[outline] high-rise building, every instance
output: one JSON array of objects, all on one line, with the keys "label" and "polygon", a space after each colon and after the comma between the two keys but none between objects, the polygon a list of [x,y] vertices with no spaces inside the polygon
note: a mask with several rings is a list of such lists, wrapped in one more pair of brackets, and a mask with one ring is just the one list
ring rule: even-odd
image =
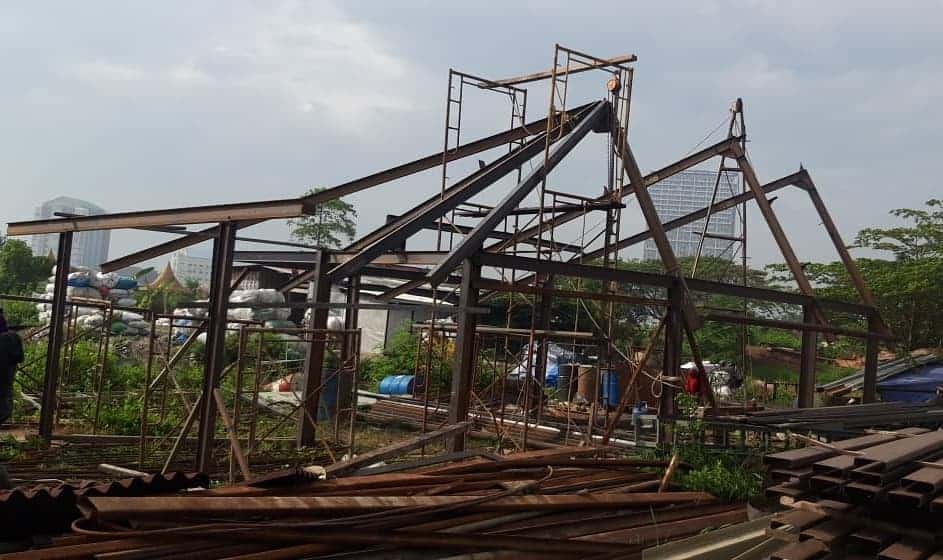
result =
[{"label": "high-rise building", "polygon": [[[687,170],[667,178],[648,188],[660,219],[664,223],[709,206],[717,175],[716,171]],[[704,225],[703,219],[666,232],[676,257],[690,257],[696,255]],[[712,213],[707,233],[732,238],[736,236],[738,217],[736,207]],[[730,239],[713,238],[706,236],[701,252],[702,256],[734,259],[738,245]],[[717,197],[718,201],[740,193],[739,174],[735,172],[724,172],[721,177]],[[644,244],[644,260],[660,259],[654,240],[649,239]]]},{"label": "high-rise building", "polygon": [[[108,260],[108,256],[110,241],[110,231],[106,230],[78,232],[73,237],[71,259],[72,266],[82,266],[96,268],[102,263]],[[83,216],[105,214],[105,210],[98,206],[89,202],[69,197],[62,196],[45,202],[35,209],[35,219],[48,219],[57,217],[55,213],[71,214]],[[32,236],[30,243],[34,255],[45,256],[51,253],[55,255],[58,250],[58,234],[40,234]]]},{"label": "high-rise building", "polygon": [[185,284],[190,280],[196,281],[201,287],[208,287],[210,283],[211,271],[211,259],[193,254],[186,249],[182,249],[173,253],[170,258],[170,265],[176,278],[181,284]]}]

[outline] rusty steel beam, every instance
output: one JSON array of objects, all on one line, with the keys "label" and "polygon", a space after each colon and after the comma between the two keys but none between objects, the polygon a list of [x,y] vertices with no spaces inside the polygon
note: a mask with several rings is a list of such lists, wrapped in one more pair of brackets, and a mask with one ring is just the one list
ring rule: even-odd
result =
[{"label": "rusty steel beam", "polygon": [[[807,192],[842,262],[863,303],[870,306],[875,307],[873,295],[860,272],[854,259],[850,254],[843,240],[839,231],[809,174],[802,169]],[[877,328],[886,334],[890,334],[877,309],[875,315],[877,323]]]},{"label": "rusty steel beam", "polygon": [[[477,314],[467,312],[469,308],[478,306],[478,290],[475,284],[480,277],[480,265],[466,259],[463,264],[460,292],[459,314],[456,321],[457,327],[448,416],[448,423],[453,424],[466,421],[472,392],[474,388]],[[462,451],[465,447],[465,433],[455,434],[446,441],[446,449],[450,452]],[[429,344],[433,344],[435,334],[430,331]]]},{"label": "rusty steel beam", "polygon": [[606,281],[627,282],[649,286],[662,287],[666,288],[671,286],[674,278],[666,275],[609,268],[595,266],[544,260],[499,253],[481,253],[474,259],[482,265],[500,268],[510,268],[538,273],[545,273],[554,275],[597,279]]},{"label": "rusty steel beam", "polygon": [[[323,377],[323,364],[326,346],[325,337],[309,331],[309,338],[304,363],[305,376],[302,385],[302,409],[298,419],[297,445],[312,447],[317,444],[316,426],[311,423],[318,418]],[[329,302],[331,285],[326,278],[327,256],[326,252],[318,252],[318,258],[308,290],[308,301],[316,304]],[[311,331],[326,329],[329,311],[328,307],[312,307],[305,327]]]},{"label": "rusty steel beam", "polygon": [[[503,132],[458,146],[444,153],[440,152],[339,185],[304,197],[305,204],[309,206],[320,204],[404,177],[442,165],[443,161],[449,162],[461,159],[491,149],[507,145],[512,142],[526,138],[533,135],[533,131],[546,129],[547,119],[543,118]],[[589,105],[585,105],[573,109],[568,113],[575,114]]]},{"label": "rusty steel beam", "polygon": [[[541,242],[541,246],[548,246],[556,250],[564,251],[574,253],[578,253],[582,252],[582,247],[576,244],[564,243],[559,241],[546,239]],[[456,224],[442,223],[442,232],[453,231],[460,234],[466,235],[474,229],[470,226]],[[504,231],[493,230],[489,235],[490,238],[501,240],[510,240],[514,234]],[[537,245],[537,239],[532,238],[523,240],[520,242],[532,245]],[[423,228],[432,231],[439,231],[439,228],[435,224]]]},{"label": "rusty steel beam", "polygon": [[528,285],[521,285],[488,279],[483,279],[476,282],[476,286],[480,289],[499,292],[535,294],[540,295],[546,294],[554,297],[565,298],[585,299],[601,301],[608,301],[632,305],[665,306],[669,303],[664,299],[646,298],[613,293],[580,291],[549,288],[540,288]]},{"label": "rusty steel beam", "polygon": [[488,236],[507,215],[547,176],[586,135],[608,124],[612,105],[607,101],[599,101],[566,136],[557,143],[547,156],[545,161],[525,176],[518,185],[508,192],[457,246],[450,253],[446,258],[432,269],[427,276],[433,285],[437,284],[463,261],[479,250]]},{"label": "rusty steel beam", "polygon": [[[740,141],[740,137],[732,137],[721,141],[683,158],[659,170],[645,176],[644,181],[645,186],[649,187],[669,177],[714,157],[722,155],[729,155],[732,146]],[[522,230],[514,234],[511,238],[488,246],[485,250],[490,251],[500,251],[516,243],[521,243],[526,239],[534,237],[564,224],[582,217],[583,213],[579,212],[568,212],[545,220],[543,224],[538,224]],[[634,192],[634,188],[624,188],[623,193],[623,199]],[[603,195],[593,200],[597,202],[604,202],[610,199],[608,195]]]},{"label": "rusty steel beam", "polygon": [[[546,132],[529,142],[522,147],[499,158],[460,181],[445,191],[445,196],[434,196],[419,206],[350,246],[346,250],[357,251],[357,254],[346,262],[335,266],[328,275],[335,280],[357,272],[363,266],[379,255],[398,247],[412,235],[439,219],[462,203],[481,192],[539,153],[544,147]],[[304,279],[304,275],[287,283],[282,289],[288,288]]]},{"label": "rusty steel beam", "polygon": [[440,429],[413,437],[407,440],[394,443],[390,445],[361,454],[348,460],[332,464],[325,468],[326,473],[333,478],[381,461],[397,457],[406,453],[420,448],[437,440],[463,434],[473,426],[471,422],[462,421],[460,422],[452,423]]},{"label": "rusty steel beam", "polygon": [[[497,253],[482,253],[475,257],[482,265],[500,268],[508,268],[532,272],[542,272],[563,276],[590,278],[607,281],[625,282],[649,286],[668,288],[674,278],[666,275],[608,268],[590,265],[541,260],[526,257]],[[866,316],[874,309],[864,305],[835,300],[809,297],[802,294],[749,286],[743,286],[694,278],[688,278],[687,283],[690,290],[700,292],[795,305],[802,305],[816,302],[821,306],[839,311]]]},{"label": "rusty steel beam", "polygon": [[676,491],[660,493],[645,492],[631,493],[539,495],[511,496],[482,501],[462,495],[420,496],[264,496],[240,497],[223,496],[88,497],[96,519],[106,520],[147,519],[171,519],[182,516],[242,517],[248,515],[262,515],[274,517],[297,516],[316,516],[328,512],[353,512],[382,511],[406,507],[428,508],[461,505],[471,502],[463,511],[475,512],[548,511],[562,510],[572,511],[606,509],[610,510],[674,504],[711,503],[716,499],[707,492]]},{"label": "rusty steel beam", "polygon": [[196,471],[201,472],[211,472],[213,458],[212,454],[215,437],[216,416],[217,412],[215,400],[211,397],[214,389],[218,388],[223,373],[225,357],[225,337],[229,294],[231,289],[232,263],[232,255],[235,244],[235,223],[219,223],[220,235],[215,239],[213,251],[208,315],[206,319],[207,333],[205,349],[205,358],[201,405],[196,462]]},{"label": "rusty steel beam", "polygon": [[[778,246],[789,269],[801,292],[806,296],[814,297],[814,290],[804,271],[802,266],[771,205],[765,194],[754,170],[740,144],[735,144],[731,149],[743,176],[744,180],[754,194],[754,199]],[[813,310],[817,321],[823,325],[828,323],[820,308],[816,306]]]},{"label": "rusty steel beam", "polygon": [[293,218],[303,215],[304,209],[300,199],[279,200],[245,203],[199,206],[193,207],[146,211],[117,213],[77,217],[15,222],[8,224],[7,234],[13,236],[112,229],[135,228],[217,222],[224,221],[261,220],[280,218]]},{"label": "rusty steel beam", "polygon": [[869,331],[824,325],[816,322],[797,322],[763,318],[721,313],[709,313],[704,315],[705,321],[723,322],[761,326],[806,332],[817,332],[863,339],[879,339],[884,336],[878,331]]},{"label": "rusty steel beam", "polygon": [[[442,261],[444,257],[448,255],[448,251],[407,251],[395,252],[380,254],[371,261],[371,264],[378,265],[396,264],[409,265],[435,265]],[[334,251],[330,255],[330,262],[333,264],[340,264],[345,263],[354,258],[356,253]]]},{"label": "rusty steel beam", "polygon": [[[350,243],[344,250],[349,251],[359,251],[373,244],[394,232],[406,221],[417,218],[427,211],[433,205],[444,198],[461,191],[464,187],[466,182],[483,173],[481,169],[469,176],[447,188],[444,192],[431,196],[419,204],[397,216],[389,216],[386,224]],[[576,108],[567,112],[568,117],[565,122],[574,119],[593,104],[588,104]],[[536,142],[532,138],[516,151]],[[544,118],[542,128],[534,130],[544,131],[546,127],[546,120]],[[544,133],[542,132],[536,136],[538,140],[545,138]],[[441,156],[437,162],[441,164]]]},{"label": "rusty steel beam", "polygon": [[[812,330],[803,330],[801,338],[800,370],[799,374],[798,399],[798,408],[810,408],[814,406],[817,353],[817,332]],[[814,315],[812,305],[803,305],[803,322],[807,324],[814,323]]]},{"label": "rusty steel beam", "polygon": [[678,282],[678,287],[681,291],[680,310],[683,314],[685,325],[692,330],[698,330],[701,326],[701,321],[688,296],[688,291],[683,274],[679,266],[673,249],[667,236],[645,182],[630,146],[621,131],[614,128],[611,132],[613,140],[613,145],[629,178],[639,206],[649,228],[663,264],[668,274],[677,278]]},{"label": "rusty steel beam", "polygon": [[[879,340],[875,337],[871,337],[867,339],[866,348],[863,390],[862,399],[864,403],[876,402],[877,390],[877,373],[879,357]],[[878,319],[872,314],[869,318],[868,325],[870,330],[875,330],[879,327]]]},{"label": "rusty steel beam", "polygon": [[[593,201],[582,204],[578,204],[566,203],[541,207],[522,207],[511,210],[505,215],[528,215],[539,214],[541,210],[545,213],[558,213],[574,211],[594,211],[626,208],[626,204],[608,201],[604,202]],[[476,217],[480,218],[488,216],[489,211],[484,210],[465,210],[457,211],[456,215],[463,217]]]},{"label": "rusty steel beam", "polygon": [[[510,130],[460,146],[445,154],[439,152],[411,162],[342,184],[302,199],[304,205],[308,208],[334,199],[433,168],[442,164],[444,156],[449,162],[463,158],[531,136],[532,130],[542,130],[546,128],[547,119],[543,118]],[[103,264],[101,268],[103,272],[111,272],[197,244],[213,237],[219,232],[215,226],[178,239],[172,240]],[[259,221],[251,221],[238,224],[240,229],[261,223]],[[583,105],[568,112],[573,115],[589,105]]]},{"label": "rusty steel beam", "polygon": [[61,366],[60,360],[66,325],[65,309],[67,290],[67,283],[70,267],[73,237],[73,232],[64,232],[59,234],[59,238],[50,321],[49,333],[46,353],[42,400],[38,433],[47,443],[53,435],[57,405],[57,396]]},{"label": "rusty steel beam", "polygon": [[[204,229],[130,254],[123,257],[102,263],[100,267],[103,272],[112,272],[176,251],[183,249],[214,238],[219,234],[219,226],[214,226]],[[260,223],[258,220],[247,223],[243,223],[238,227],[247,227]]]}]

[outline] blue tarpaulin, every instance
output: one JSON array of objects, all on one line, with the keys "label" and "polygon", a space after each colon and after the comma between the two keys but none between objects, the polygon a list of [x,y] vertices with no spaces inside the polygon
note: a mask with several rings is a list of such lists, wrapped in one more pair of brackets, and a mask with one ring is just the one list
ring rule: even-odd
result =
[{"label": "blue tarpaulin", "polygon": [[924,365],[894,376],[879,383],[877,387],[883,401],[914,402],[912,403],[925,402],[935,399],[938,387],[943,387],[943,362]]}]

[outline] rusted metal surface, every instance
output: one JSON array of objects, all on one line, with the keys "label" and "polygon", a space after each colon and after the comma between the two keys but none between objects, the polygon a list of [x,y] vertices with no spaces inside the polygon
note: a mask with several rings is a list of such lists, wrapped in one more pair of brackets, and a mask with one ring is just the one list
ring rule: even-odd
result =
[{"label": "rusted metal surface", "polygon": [[[71,536],[55,546],[20,553],[13,558],[82,558],[97,554],[107,558],[204,557],[288,558],[313,557],[345,552],[365,558],[388,558],[418,550],[435,550],[435,558],[474,552],[497,558],[563,557],[578,558],[612,555],[636,557],[644,547],[747,519],[743,504],[722,504],[707,493],[655,491],[663,473],[650,469],[663,463],[615,457],[607,448],[571,447],[498,456],[456,457],[450,465],[428,465],[420,459],[414,468],[394,473],[343,476],[324,480],[311,479],[302,471],[280,473],[280,478],[185,495],[118,499],[90,497],[85,501],[89,516],[76,524],[77,531],[95,530],[95,541]],[[634,490],[641,484],[654,483],[647,492]]]},{"label": "rusted metal surface", "polygon": [[163,475],[152,475],[123,479],[112,482],[99,484],[89,483],[76,485],[66,484],[51,486],[39,486],[28,489],[17,488],[0,492],[0,535],[6,538],[20,538],[39,533],[54,533],[66,530],[71,522],[81,516],[77,505],[79,498],[95,496],[121,497],[140,496],[174,492],[182,489],[209,486],[209,479],[203,474],[174,472]]},{"label": "rusted metal surface", "polygon": [[[766,460],[771,464],[795,466],[792,482],[767,488],[773,494],[792,495],[795,509],[772,518],[768,535],[789,543],[771,558],[819,558],[824,552],[840,558],[846,557],[908,560],[926,558],[943,547],[937,512],[943,510],[943,463],[930,462],[943,455],[943,432],[911,428],[895,433],[873,434],[830,444],[828,448],[817,446],[770,455]],[[895,439],[881,442],[887,436]]]}]

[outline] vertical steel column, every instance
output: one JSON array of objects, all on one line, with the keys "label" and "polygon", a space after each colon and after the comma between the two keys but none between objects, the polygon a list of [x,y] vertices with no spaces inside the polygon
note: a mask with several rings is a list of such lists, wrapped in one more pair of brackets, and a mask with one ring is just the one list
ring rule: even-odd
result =
[{"label": "vertical steel column", "polygon": [[44,388],[42,398],[39,426],[39,435],[48,442],[52,436],[54,429],[60,368],[60,355],[64,337],[64,326],[65,303],[67,292],[67,281],[70,267],[73,233],[69,232],[59,233],[59,238],[51,313],[45,367]]},{"label": "vertical steel column", "polygon": [[228,301],[231,283],[233,255],[235,244],[236,225],[231,222],[220,222],[218,236],[214,239],[208,313],[206,324],[207,330],[202,398],[199,403],[201,409],[196,460],[196,469],[201,472],[208,472],[212,469],[217,408],[212,391],[218,387],[224,366],[225,334],[227,319]]},{"label": "vertical steel column", "polygon": [[[619,138],[616,131],[612,131],[615,149],[617,149],[624,169],[628,176],[639,207],[642,212],[667,274],[676,277],[683,295],[687,290],[683,275],[672,247],[654,204],[634,155],[628,143]],[[695,331],[700,329],[702,322],[697,312],[687,299],[683,297],[678,302],[679,308],[684,314],[688,326]]]},{"label": "vertical steel column", "polygon": [[[814,399],[816,375],[817,343],[817,332],[806,330],[802,333],[799,381],[798,390],[798,408],[814,408]],[[805,304],[803,308],[803,323],[815,323],[814,309],[811,304]]]},{"label": "vertical steel column", "polygon": [[[467,258],[463,263],[456,337],[448,420],[449,424],[466,421],[469,408],[475,364],[475,339],[477,323],[477,315],[469,312],[469,308],[477,306],[478,300],[478,291],[476,284],[480,275],[480,266]],[[448,451],[463,451],[465,446],[465,436],[463,432],[452,436],[446,442]]]},{"label": "vertical steel column", "polygon": [[[359,341],[353,334],[345,334],[341,339],[341,357],[340,364],[344,371],[337,377],[338,387],[338,401],[335,413],[339,415],[341,410],[345,410],[356,405],[353,401],[353,378],[355,371],[353,367],[354,359],[360,352]],[[358,274],[349,278],[348,288],[346,296],[346,306],[344,324],[345,331],[355,331],[359,324],[359,308],[355,306],[359,303],[361,278]]]},{"label": "vertical steel column", "polygon": [[[304,407],[307,412],[301,410],[298,421],[297,446],[313,446],[317,443],[316,429],[307,418],[317,419],[322,389],[323,368],[326,340],[324,333],[309,332],[311,338],[305,358],[304,367],[305,375],[301,392]],[[327,251],[321,251],[317,260],[315,274],[309,284],[308,299],[310,303],[329,303],[331,285],[326,275],[329,264]],[[327,307],[312,307],[306,327],[309,331],[326,329],[329,311]]]},{"label": "vertical steel column", "polygon": [[[683,311],[684,291],[677,281],[668,290],[668,301],[667,318],[665,324],[665,341],[663,367],[663,376],[677,378],[680,372],[682,347],[683,343]],[[673,416],[675,412],[675,389],[663,383],[660,410],[660,417]]]},{"label": "vertical steel column", "polygon": [[[875,305],[873,296],[858,268],[854,259],[850,254],[825,204],[810,177],[806,173],[804,178],[805,188],[830,238],[844,265],[845,269],[863,302],[870,307]],[[878,328],[877,332],[887,333],[888,331],[878,312],[875,317]]]},{"label": "vertical steel column", "polygon": [[876,401],[877,373],[878,365],[879,339],[873,333],[878,332],[882,324],[875,312],[868,316],[868,327],[869,335],[866,341],[866,350],[864,374],[863,395],[863,403],[871,403]]},{"label": "vertical steel column", "polygon": [[[550,330],[551,309],[553,297],[544,291],[540,296],[540,301],[537,308],[537,328],[545,331]],[[540,339],[541,341],[537,356],[534,378],[542,385],[546,382],[546,370],[548,357],[549,343],[549,339],[544,337]],[[543,287],[552,289],[553,285],[553,277],[551,276],[543,283]]]}]

